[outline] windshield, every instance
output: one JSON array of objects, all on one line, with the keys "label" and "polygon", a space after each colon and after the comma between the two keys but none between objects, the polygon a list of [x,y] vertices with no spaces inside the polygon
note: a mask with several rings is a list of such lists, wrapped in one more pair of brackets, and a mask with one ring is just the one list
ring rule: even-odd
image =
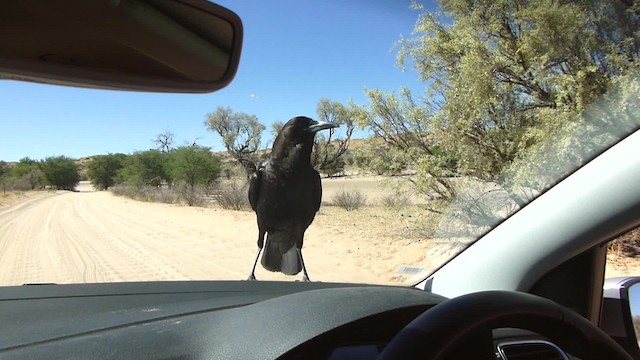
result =
[{"label": "windshield", "polygon": [[[639,9],[622,1],[461,1],[320,1],[236,2],[217,2],[240,15],[245,35],[238,74],[228,87],[208,95],[160,94],[83,89],[9,81],[1,82],[0,115],[4,134],[0,150],[0,286],[34,283],[78,283],[171,280],[246,280],[254,267],[256,280],[301,280],[305,274],[310,281],[400,284],[415,284],[532,200],[639,127]],[[314,174],[301,163],[309,163],[319,174],[318,186]]]}]

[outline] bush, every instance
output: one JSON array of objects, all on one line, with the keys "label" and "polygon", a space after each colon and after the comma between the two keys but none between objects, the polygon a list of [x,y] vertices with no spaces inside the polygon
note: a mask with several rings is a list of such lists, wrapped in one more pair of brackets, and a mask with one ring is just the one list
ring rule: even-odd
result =
[{"label": "bush", "polygon": [[244,181],[229,181],[220,185],[215,192],[215,196],[218,202],[223,209],[240,210],[246,210],[251,208],[248,198],[248,184]]},{"label": "bush", "polygon": [[380,202],[385,208],[394,209],[405,207],[412,204],[410,199],[411,193],[397,193],[395,194],[391,194],[384,196],[380,198]]},{"label": "bush", "polygon": [[96,156],[87,164],[87,175],[91,182],[95,190],[105,190],[116,183],[116,177],[119,170],[123,168],[126,160],[126,155],[122,154],[109,154]]},{"label": "bush", "polygon": [[181,183],[175,186],[176,192],[181,199],[186,202],[188,206],[205,206],[207,203],[204,190],[201,186],[193,186],[185,183]]},{"label": "bush", "polygon": [[128,197],[135,200],[150,202],[157,202],[171,204],[179,203],[179,195],[173,190],[164,187],[160,188],[149,186],[143,186],[139,187],[121,184],[110,187],[109,190],[116,195]]},{"label": "bush", "polygon": [[8,191],[25,191],[32,190],[32,188],[31,184],[23,179],[16,179],[13,181],[9,182],[5,184],[5,189]]},{"label": "bush", "polygon": [[359,191],[347,191],[343,190],[332,198],[335,205],[344,209],[348,211],[356,210],[360,208],[366,204],[366,196]]},{"label": "bush", "polygon": [[65,156],[56,156],[52,157],[47,157],[40,165],[42,173],[49,184],[54,186],[58,189],[63,190],[73,190],[78,185],[80,178],[78,167],[74,160]]},{"label": "bush", "polygon": [[153,202],[157,202],[171,204],[175,204],[179,202],[179,195],[175,190],[164,187],[159,188],[151,187],[147,187],[149,194],[147,201]]}]

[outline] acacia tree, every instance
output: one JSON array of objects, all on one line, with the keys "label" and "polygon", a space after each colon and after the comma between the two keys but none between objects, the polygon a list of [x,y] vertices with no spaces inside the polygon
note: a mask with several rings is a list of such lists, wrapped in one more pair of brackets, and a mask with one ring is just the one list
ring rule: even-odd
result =
[{"label": "acacia tree", "polygon": [[124,154],[108,154],[106,155],[101,155],[94,157],[88,165],[87,175],[95,190],[106,190],[115,184],[118,172],[124,167],[127,156]]},{"label": "acacia tree", "polygon": [[353,105],[356,109],[354,113],[355,120],[360,126],[368,128],[374,135],[374,140],[381,140],[382,144],[374,142],[367,144],[357,151],[356,160],[360,166],[377,174],[396,175],[410,165],[419,172],[416,178],[408,177],[418,192],[439,199],[450,199],[456,195],[454,180],[459,175],[456,168],[456,160],[451,153],[444,151],[439,143],[439,130],[432,126],[433,110],[428,103],[419,104],[408,89],[402,88],[399,95],[378,90],[365,90],[371,104],[367,107]]},{"label": "acacia tree", "polygon": [[11,174],[10,175],[13,181],[23,184],[28,184],[29,188],[32,190],[43,185],[45,178],[40,168],[40,162],[32,159],[28,157],[24,157],[19,160],[11,170]]},{"label": "acacia tree", "polygon": [[190,206],[196,205],[201,197],[199,193],[201,189],[210,185],[220,176],[221,168],[220,160],[210,152],[210,148],[196,145],[194,146],[182,146],[172,151],[170,165],[172,176],[174,180],[179,186],[179,194],[187,203]]},{"label": "acacia tree", "polygon": [[164,182],[171,184],[172,180],[171,174],[169,170],[168,159],[168,155],[158,150],[154,150],[140,151],[136,152],[126,158],[124,165],[117,173],[116,180],[119,183],[125,183],[136,187],[140,187],[145,185],[158,187]]},{"label": "acacia tree", "polygon": [[42,171],[48,183],[58,189],[67,190],[73,190],[78,184],[80,180],[80,176],[78,167],[74,159],[62,155],[60,156],[47,157],[40,165]]},{"label": "acacia tree", "polygon": [[332,101],[328,99],[320,99],[317,105],[316,110],[319,121],[336,123],[340,127],[329,129],[327,136],[324,132],[315,135],[313,150],[311,160],[313,165],[320,171],[330,177],[342,172],[344,169],[345,163],[342,157],[348,149],[355,126],[351,109],[338,102]]},{"label": "acacia tree", "polygon": [[439,3],[443,13],[431,13],[418,6],[420,14],[414,30],[415,37],[400,40],[399,64],[404,67],[413,67],[425,83],[426,96],[419,100],[404,88],[398,95],[377,90],[367,91],[371,106],[360,107],[359,122],[388,144],[407,153],[417,170],[416,185],[421,192],[448,199],[461,194],[458,178],[474,179],[482,183],[498,183],[517,206],[522,204],[528,199],[518,188],[514,177],[503,176],[506,168],[536,146],[549,140],[560,128],[579,121],[579,116],[596,99],[607,92],[616,78],[623,76],[636,67],[639,53],[638,17],[627,9],[623,2],[585,0],[576,2],[503,0],[493,1],[444,0]]},{"label": "acacia tree", "polygon": [[353,159],[355,163],[360,169],[364,169],[377,175],[387,175],[394,176],[399,175],[408,167],[407,157],[405,153],[383,142],[376,138],[367,138],[354,151]]},{"label": "acacia tree", "polygon": [[265,128],[258,120],[256,116],[243,113],[236,113],[229,107],[224,107],[218,106],[214,112],[207,114],[204,124],[208,130],[218,134],[222,139],[224,145],[227,151],[244,169],[247,176],[255,172],[257,160],[255,153],[259,149],[261,141],[261,135]]},{"label": "acacia tree", "polygon": [[169,131],[165,131],[165,132],[158,134],[153,141],[156,146],[161,152],[165,153],[169,153],[172,149],[172,147],[174,143],[174,137],[175,137],[173,133]]}]

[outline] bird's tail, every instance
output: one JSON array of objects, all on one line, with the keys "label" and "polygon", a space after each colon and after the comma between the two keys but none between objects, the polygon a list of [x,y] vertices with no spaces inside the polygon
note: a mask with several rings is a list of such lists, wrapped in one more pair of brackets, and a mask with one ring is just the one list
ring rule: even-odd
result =
[{"label": "bird's tail", "polygon": [[261,260],[262,266],[267,270],[274,272],[281,272],[287,275],[296,275],[303,269],[298,255],[296,246],[291,246],[289,249],[283,248],[282,244],[291,243],[287,241],[279,241],[279,237],[285,235],[277,232],[267,233],[267,239]]}]

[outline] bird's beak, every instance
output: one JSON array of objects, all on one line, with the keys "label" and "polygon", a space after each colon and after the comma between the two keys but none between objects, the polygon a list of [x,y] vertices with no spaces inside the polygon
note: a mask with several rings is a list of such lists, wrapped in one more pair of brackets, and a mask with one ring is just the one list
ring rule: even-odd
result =
[{"label": "bird's beak", "polygon": [[334,123],[328,122],[314,122],[310,127],[309,125],[308,131],[312,133],[315,133],[322,130],[327,129],[335,128],[339,127],[339,125]]}]

